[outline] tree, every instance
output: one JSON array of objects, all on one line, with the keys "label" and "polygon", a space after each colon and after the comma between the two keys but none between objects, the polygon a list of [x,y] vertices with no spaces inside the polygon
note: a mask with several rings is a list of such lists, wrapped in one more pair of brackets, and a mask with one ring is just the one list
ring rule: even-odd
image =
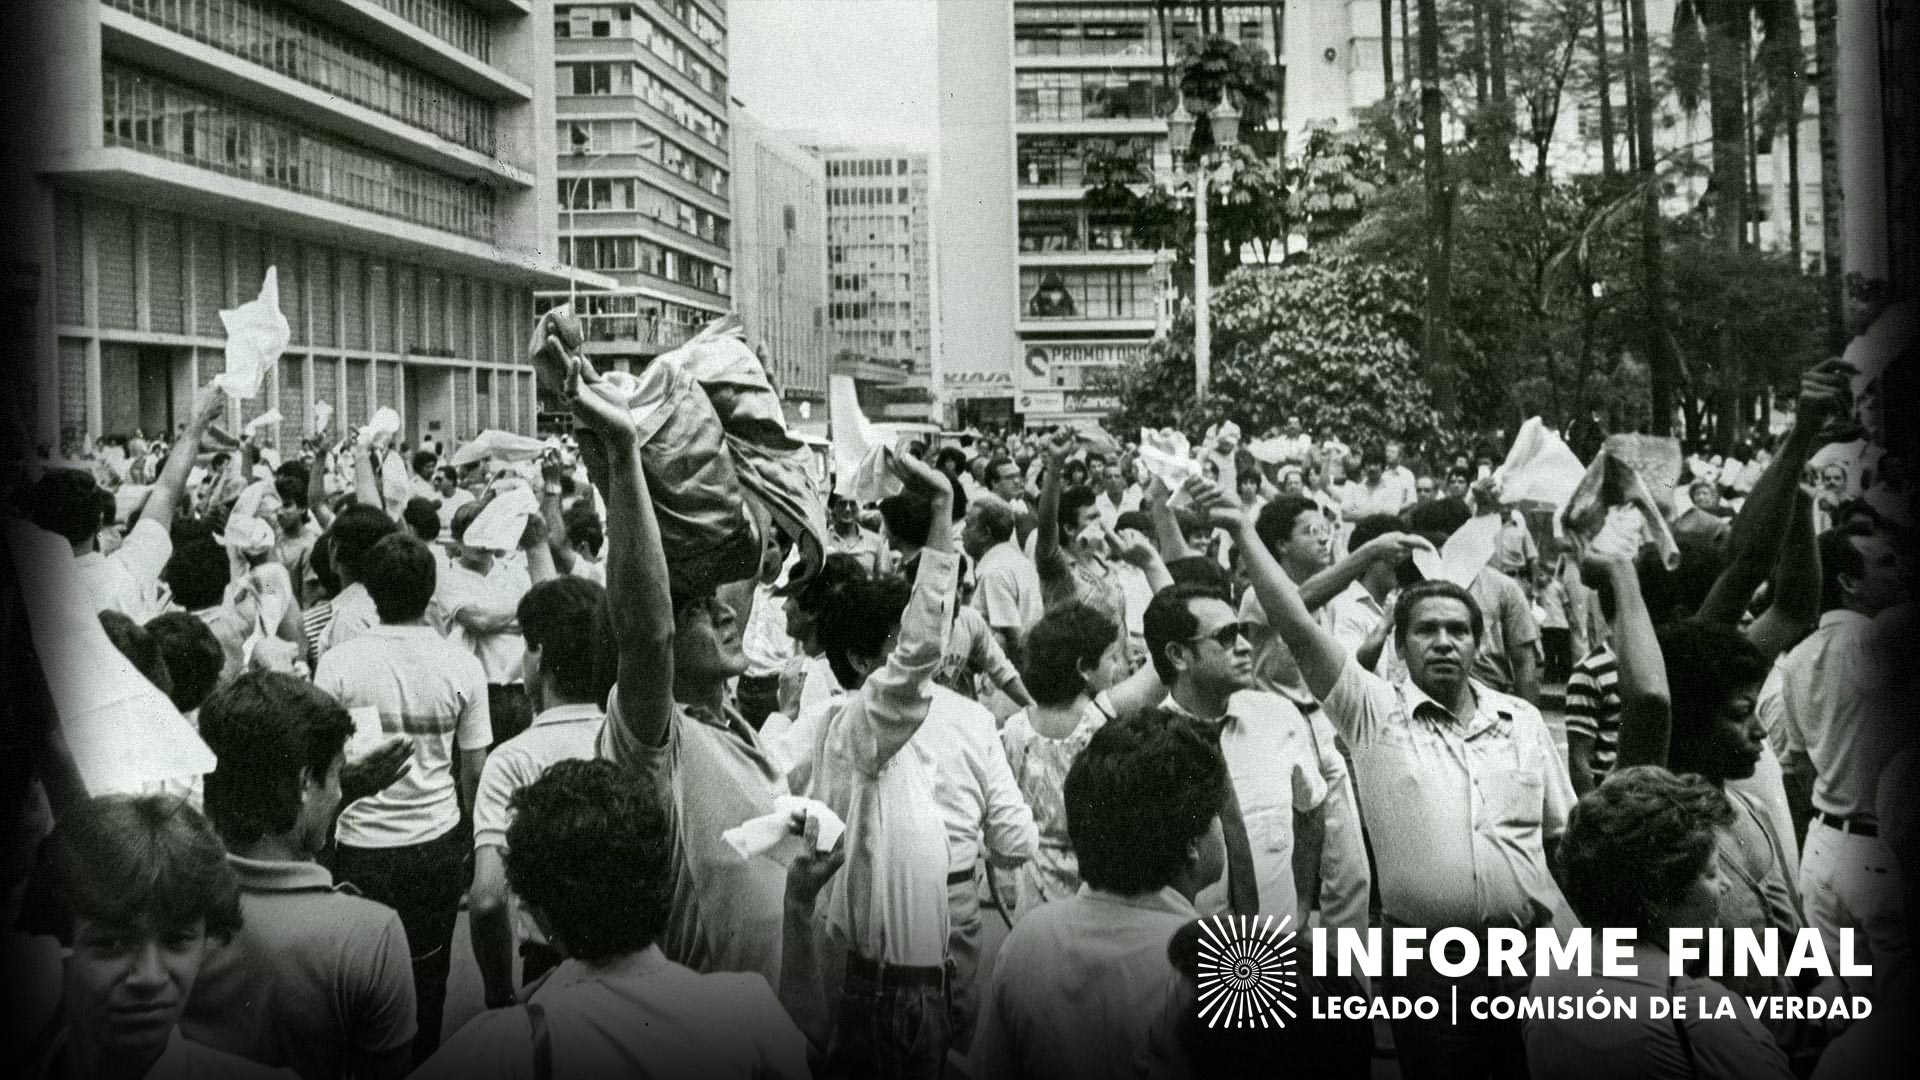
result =
[{"label": "tree", "polygon": [[1303,232],[1311,246],[1335,238],[1357,224],[1389,178],[1386,155],[1378,139],[1365,127],[1341,131],[1317,127],[1308,132],[1302,151],[1287,170],[1286,213],[1291,225]]},{"label": "tree", "polygon": [[1769,392],[1790,392],[1800,374],[1825,354],[1819,315],[1822,302],[1820,283],[1806,276],[1789,257],[1743,249],[1728,251],[1718,239],[1703,234],[1679,239],[1667,252],[1671,270],[1674,336],[1687,376],[1687,393],[1681,402],[1688,440],[1709,441],[1724,453],[1746,438],[1754,402]]},{"label": "tree", "polygon": [[1299,415],[1317,429],[1349,435],[1366,434],[1418,444],[1431,440],[1440,426],[1415,348],[1421,332],[1418,277],[1397,268],[1371,263],[1333,248],[1277,267],[1244,267],[1229,275],[1212,301],[1213,383],[1207,402],[1193,402],[1192,312],[1182,311],[1168,335],[1152,343],[1145,362],[1122,372],[1119,407],[1111,422],[1121,430],[1167,427],[1193,431],[1230,418],[1252,434],[1280,424],[1287,415]]},{"label": "tree", "polygon": [[1818,104],[1818,130],[1822,211],[1823,275],[1827,350],[1833,355],[1841,354],[1850,338],[1847,316],[1847,293],[1844,280],[1844,192],[1842,187],[1838,137],[1837,0],[1813,0],[1816,60],[1814,77]]},{"label": "tree", "polygon": [[1749,204],[1745,94],[1745,69],[1756,22],[1761,29],[1760,76],[1767,89],[1766,115],[1758,127],[1769,136],[1790,116],[1798,114],[1802,60],[1796,0],[1680,0],[1674,15],[1673,80],[1682,107],[1690,113],[1698,108],[1703,62],[1706,72],[1712,143],[1712,180],[1710,188],[1716,237],[1732,251],[1742,245]]},{"label": "tree", "polygon": [[1435,0],[1418,0],[1421,68],[1421,116],[1427,211],[1424,353],[1428,375],[1433,379],[1440,408],[1449,415],[1457,408],[1448,360],[1450,325],[1451,201],[1443,127],[1444,102],[1440,82],[1440,26]]},{"label": "tree", "polygon": [[1594,16],[1595,36],[1593,45],[1602,149],[1602,174],[1610,178],[1616,174],[1615,153],[1615,127],[1612,106],[1609,50],[1606,33],[1607,13],[1606,0],[1594,0]]},{"label": "tree", "polygon": [[1634,103],[1633,127],[1640,181],[1639,189],[1641,240],[1642,297],[1646,317],[1643,347],[1651,374],[1652,434],[1670,435],[1679,373],[1667,326],[1667,309],[1662,227],[1659,204],[1660,192],[1653,139],[1654,105],[1651,58],[1646,17],[1646,0],[1626,0],[1630,16],[1630,65]]}]

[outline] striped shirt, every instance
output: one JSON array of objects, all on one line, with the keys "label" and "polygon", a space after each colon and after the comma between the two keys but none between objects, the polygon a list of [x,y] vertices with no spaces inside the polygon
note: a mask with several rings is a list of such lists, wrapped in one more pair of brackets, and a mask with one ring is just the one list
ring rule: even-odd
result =
[{"label": "striped shirt", "polygon": [[1565,723],[1569,734],[1583,734],[1591,740],[1590,768],[1596,780],[1608,774],[1615,764],[1620,723],[1620,703],[1617,692],[1618,672],[1616,656],[1609,645],[1603,645],[1579,662],[1570,674],[1565,689]]}]

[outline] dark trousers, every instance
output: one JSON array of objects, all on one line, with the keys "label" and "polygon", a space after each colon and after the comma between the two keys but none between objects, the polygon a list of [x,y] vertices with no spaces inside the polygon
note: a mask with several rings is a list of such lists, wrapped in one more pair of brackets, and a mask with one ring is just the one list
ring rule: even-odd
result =
[{"label": "dark trousers", "polygon": [[352,885],[364,897],[394,908],[406,932],[412,962],[418,1026],[413,1045],[415,1065],[422,1063],[440,1046],[447,981],[460,900],[470,880],[471,833],[461,826],[440,837],[420,844],[393,848],[358,848],[340,844],[335,850],[333,871],[338,881]]},{"label": "dark trousers", "polygon": [[493,746],[497,747],[530,727],[532,718],[531,703],[523,684],[488,684],[488,696]]},{"label": "dark trousers", "polygon": [[830,1077],[936,1080],[942,1075],[953,1032],[951,1009],[951,964],[939,969],[883,967],[851,954],[829,1049],[825,1072]]},{"label": "dark trousers", "polygon": [[[1526,977],[1488,976],[1482,968],[1454,980],[1441,976],[1423,959],[1409,963],[1405,977],[1386,975],[1377,983],[1376,992],[1386,996],[1433,997],[1439,1004],[1439,1015],[1433,1020],[1408,1019],[1391,1021],[1395,1048],[1404,1080],[1524,1080],[1529,1076],[1520,1019],[1474,1019],[1468,1005],[1472,999],[1481,996],[1525,997],[1531,981]],[[1451,993],[1458,988],[1459,1025],[1450,1024]],[[1457,962],[1464,957],[1464,947],[1449,950],[1449,959]],[[1399,925],[1388,919],[1386,926]]]},{"label": "dark trousers", "polygon": [[740,676],[736,688],[736,702],[746,723],[758,732],[768,716],[778,708],[778,698],[780,675],[776,673],[764,676]]},{"label": "dark trousers", "polygon": [[1545,673],[1548,679],[1555,682],[1565,680],[1570,673],[1572,664],[1572,638],[1570,629],[1549,627],[1541,629],[1543,650],[1545,655]]}]

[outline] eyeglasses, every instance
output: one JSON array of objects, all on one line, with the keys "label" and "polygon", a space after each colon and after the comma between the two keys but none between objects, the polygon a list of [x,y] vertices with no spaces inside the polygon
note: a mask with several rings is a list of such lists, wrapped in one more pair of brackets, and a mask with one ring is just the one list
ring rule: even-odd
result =
[{"label": "eyeglasses", "polygon": [[1224,649],[1231,650],[1244,636],[1244,623],[1234,622],[1222,626],[1210,634],[1190,639],[1189,643],[1196,644],[1210,639]]}]

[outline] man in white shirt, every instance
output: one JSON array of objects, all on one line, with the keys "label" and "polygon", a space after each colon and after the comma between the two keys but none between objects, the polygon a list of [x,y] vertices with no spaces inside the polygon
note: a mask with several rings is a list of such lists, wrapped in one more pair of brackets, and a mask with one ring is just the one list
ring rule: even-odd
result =
[{"label": "man in white shirt", "polygon": [[1140,509],[1142,505],[1143,491],[1138,485],[1131,482],[1127,474],[1128,464],[1125,460],[1117,458],[1104,463],[1102,475],[1098,477],[1100,488],[1095,500],[1096,509],[1104,526],[1110,530],[1117,529],[1119,519],[1123,514]]},{"label": "man in white shirt", "polygon": [[[519,602],[517,616],[525,641],[524,665],[529,693],[537,712],[527,730],[496,746],[486,761],[477,790],[474,811],[474,875],[469,896],[470,934],[488,1008],[504,1007],[514,1002],[515,925],[505,868],[507,831],[512,821],[510,803],[518,791],[536,780],[558,761],[595,759],[605,717],[602,706],[613,681],[599,654],[608,624],[605,589],[580,578],[564,577],[536,584]],[[531,982],[558,963],[558,954],[544,941],[526,940],[519,945],[522,984]]]},{"label": "man in white shirt", "polygon": [[1077,757],[1064,784],[1064,803],[1083,885],[1077,895],[1042,905],[1022,919],[1002,944],[982,1012],[968,1072],[978,1080],[1002,1080],[1013,1077],[1088,1080],[1139,1075],[1175,975],[1167,953],[1175,932],[1197,916],[1194,899],[1222,875],[1227,860],[1219,810],[1228,797],[1228,776],[1218,753],[1192,725],[1166,712],[1151,712],[1100,728]]},{"label": "man in white shirt", "polygon": [[976,561],[974,604],[984,615],[1009,656],[1020,656],[1019,647],[1023,635],[1040,617],[1044,609],[1038,571],[1014,541],[1016,521],[1013,509],[999,497],[987,496],[969,504],[962,538],[966,553]]},{"label": "man in white shirt", "polygon": [[1808,923],[1820,931],[1833,955],[1841,929],[1853,928],[1857,951],[1863,947],[1872,976],[1843,976],[1850,993],[1878,995],[1914,975],[1902,897],[1902,872],[1882,834],[1877,811],[1880,777],[1907,739],[1895,708],[1875,689],[1889,663],[1898,662],[1898,640],[1879,626],[1875,619],[1910,599],[1907,571],[1896,548],[1868,527],[1854,526],[1819,537],[1824,612],[1814,633],[1778,660],[1762,689],[1756,711],[1784,766],[1791,805],[1807,824],[1798,882]]},{"label": "man in white shirt", "polygon": [[827,612],[821,626],[822,644],[842,683],[854,688],[819,723],[809,759],[793,771],[795,783],[846,821],[847,868],[828,885],[818,912],[828,938],[846,949],[845,972],[828,1049],[829,1069],[843,1074],[939,1077],[951,1042],[947,839],[935,795],[937,768],[915,736],[927,717],[952,615],[958,565],[952,534],[952,486],[945,476],[909,456],[893,459],[900,478],[932,503],[928,536],[911,594],[899,577],[850,584]]},{"label": "man in white shirt", "polygon": [[556,576],[542,521],[530,520],[521,538],[520,559],[509,561],[506,553],[465,543],[471,523],[482,513],[482,504],[470,503],[455,515],[448,562],[441,573],[429,619],[453,642],[472,651],[486,672],[495,746],[525,731],[532,715],[520,668],[526,646],[517,621],[517,606],[534,584]]},{"label": "man in white shirt", "polygon": [[827,538],[827,553],[832,554],[845,554],[859,559],[870,573],[878,573],[885,569],[886,544],[879,534],[861,525],[859,505],[842,495],[834,494],[830,499],[830,526]]},{"label": "man in white shirt", "polygon": [[462,507],[475,501],[475,496],[459,485],[457,472],[452,467],[442,467],[435,474],[431,492],[427,497],[437,501],[437,511],[441,520],[443,531],[450,535],[454,516]]},{"label": "man in white shirt", "polygon": [[1298,416],[1288,416],[1285,421],[1281,435],[1277,437],[1279,456],[1277,460],[1284,463],[1292,463],[1304,466],[1311,461],[1314,447],[1313,439],[1304,430]]},{"label": "man in white shirt", "polygon": [[419,1027],[414,1046],[416,1063],[423,1062],[439,1046],[452,944],[460,898],[467,884],[466,857],[471,842],[466,829],[491,735],[485,673],[474,655],[443,638],[425,619],[435,586],[434,562],[427,546],[407,535],[390,535],[372,547],[358,567],[381,622],[365,632],[326,651],[315,673],[315,684],[351,709],[373,708],[385,735],[408,735],[414,742],[413,768],[404,778],[379,794],[346,807],[339,820],[334,872],[369,898],[390,905],[401,915],[412,955]]},{"label": "man in white shirt", "polygon": [[1396,494],[1400,504],[1393,512],[1397,512],[1414,503],[1418,497],[1416,476],[1403,463],[1403,447],[1399,441],[1389,441],[1385,444],[1383,462],[1383,479]]},{"label": "man in white shirt", "polygon": [[[1342,646],[1350,651],[1363,668],[1391,677],[1396,662],[1391,641],[1391,601],[1396,590],[1399,563],[1391,559],[1378,559],[1370,562],[1350,584],[1327,605],[1329,629]],[[1363,549],[1370,541],[1400,531],[1399,518],[1375,514],[1356,523],[1350,542],[1354,550]]]},{"label": "man in white shirt", "polygon": [[117,611],[142,624],[166,611],[167,603],[160,577],[172,552],[170,531],[207,428],[227,403],[224,393],[212,383],[198,391],[191,417],[178,436],[130,531],[111,556],[100,552],[100,532],[114,522],[115,498],[88,473],[77,469],[50,469],[34,485],[27,499],[33,524],[62,536],[72,547],[77,571],[97,611]]}]

